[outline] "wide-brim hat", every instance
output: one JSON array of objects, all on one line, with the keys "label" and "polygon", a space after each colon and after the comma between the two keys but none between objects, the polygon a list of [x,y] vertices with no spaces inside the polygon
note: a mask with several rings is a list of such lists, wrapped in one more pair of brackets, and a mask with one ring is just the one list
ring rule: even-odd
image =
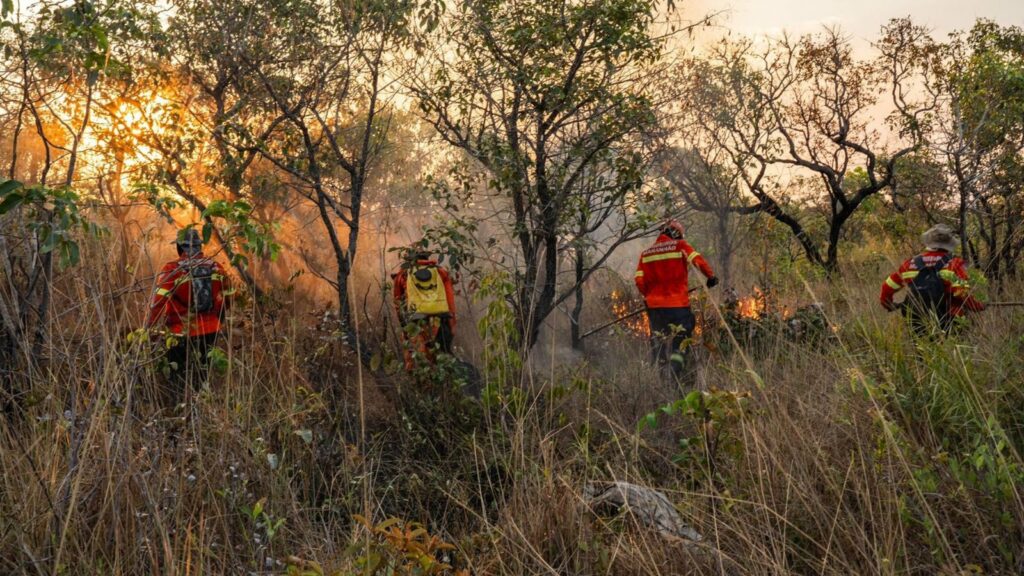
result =
[{"label": "wide-brim hat", "polygon": [[182,229],[177,235],[175,239],[170,243],[183,247],[196,247],[201,248],[203,244],[202,239],[198,231],[193,228]]},{"label": "wide-brim hat", "polygon": [[939,224],[927,230],[921,235],[921,239],[926,248],[930,250],[942,250],[953,253],[958,245],[958,238],[952,229],[947,224]]}]

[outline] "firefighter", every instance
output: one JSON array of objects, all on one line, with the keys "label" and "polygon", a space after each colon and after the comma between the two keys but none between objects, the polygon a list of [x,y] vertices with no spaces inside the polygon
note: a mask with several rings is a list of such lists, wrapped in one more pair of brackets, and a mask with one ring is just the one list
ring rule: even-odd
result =
[{"label": "firefighter", "polygon": [[158,276],[146,323],[147,328],[164,327],[174,338],[174,343],[167,351],[166,358],[170,370],[176,404],[190,376],[197,380],[205,378],[208,356],[220,330],[222,319],[230,298],[229,280],[220,264],[204,256],[200,234],[193,227],[180,231],[175,241],[178,258],[165,264]]},{"label": "firefighter", "polygon": [[[951,228],[944,224],[939,224],[924,232],[921,237],[925,251],[903,262],[899,269],[888,277],[881,287],[880,302],[885,309],[891,311],[902,309],[917,335],[928,335],[936,325],[944,333],[949,333],[957,318],[964,317],[967,311],[976,312],[984,310],[985,306],[971,295],[968,276],[962,259],[953,255],[958,241]],[[894,303],[893,296],[904,287],[908,287],[908,293],[901,304]]]},{"label": "firefighter", "polygon": [[416,366],[415,359],[420,356],[432,365],[436,362],[436,353],[451,354],[456,322],[456,311],[452,278],[447,269],[439,264],[427,249],[417,248],[411,252],[412,256],[393,275],[393,298],[402,328],[403,350],[406,370],[412,371]]},{"label": "firefighter", "polygon": [[688,264],[696,266],[705,277],[707,287],[711,288],[719,283],[709,263],[684,239],[684,230],[681,224],[671,219],[661,229],[655,244],[642,252],[635,275],[635,283],[645,300],[652,337],[652,358],[658,364],[663,364],[667,353],[673,375],[678,379],[683,376],[684,362],[681,347],[686,339],[691,338],[695,325],[695,318],[689,307],[688,282]]}]

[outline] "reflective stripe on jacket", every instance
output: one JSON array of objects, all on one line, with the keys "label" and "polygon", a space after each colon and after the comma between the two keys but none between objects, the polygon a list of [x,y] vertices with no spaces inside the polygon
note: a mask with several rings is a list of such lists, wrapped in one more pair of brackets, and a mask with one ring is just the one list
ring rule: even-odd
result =
[{"label": "reflective stripe on jacket", "polygon": [[689,306],[688,283],[688,265],[692,264],[698,268],[705,277],[709,278],[715,275],[705,259],[691,246],[684,240],[674,240],[663,234],[658,237],[655,243],[641,254],[635,275],[635,281],[639,291],[644,297],[648,308],[677,308]]},{"label": "reflective stripe on jacket", "polygon": [[[984,309],[984,305],[970,294],[970,284],[963,260],[958,257],[952,257],[939,273],[939,277],[943,280],[950,307],[949,312],[952,316],[962,316],[966,310],[979,311]],[[884,307],[891,308],[893,304],[893,298],[895,294],[913,281],[919,273],[914,257],[904,261],[900,268],[886,279],[881,288],[880,301]],[[933,266],[949,253],[942,251],[926,251],[920,255],[926,266]]]}]

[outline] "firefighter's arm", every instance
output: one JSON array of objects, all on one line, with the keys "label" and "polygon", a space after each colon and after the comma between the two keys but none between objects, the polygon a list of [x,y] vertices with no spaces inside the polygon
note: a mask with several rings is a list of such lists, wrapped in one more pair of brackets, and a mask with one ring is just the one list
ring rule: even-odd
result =
[{"label": "firefighter's arm", "polygon": [[398,314],[398,318],[401,318],[401,303],[406,300],[406,272],[398,268],[398,271],[391,275],[391,279],[395,282],[391,287],[391,296],[394,301],[394,309]]},{"label": "firefighter's arm", "polygon": [[175,278],[174,271],[177,267],[173,262],[164,266],[157,278],[145,326],[150,329],[157,324],[164,316],[166,312],[166,307],[175,287]]},{"label": "firefighter's arm", "polygon": [[[714,272],[709,264],[703,256],[684,240],[679,240],[679,248],[685,255],[688,263],[694,265],[709,281],[716,278]],[[718,283],[716,279],[714,282],[709,283],[709,287],[713,286]]]},{"label": "firefighter's arm", "polygon": [[453,285],[453,281],[448,271],[444,268],[438,267],[438,272],[444,286],[445,294],[449,311],[449,325],[453,332],[456,325],[456,316],[455,299]]},{"label": "firefighter's arm", "polygon": [[887,277],[881,288],[880,299],[881,305],[887,310],[891,311],[897,309],[893,299],[895,294],[904,287],[905,281],[902,274],[909,269],[910,260],[904,262],[898,270]]},{"label": "firefighter's arm", "polygon": [[949,271],[953,273],[947,276],[943,274],[945,280],[949,283],[950,293],[955,302],[959,303],[965,309],[976,312],[981,311],[985,309],[985,305],[974,297],[970,292],[970,288],[969,277],[963,263],[963,259],[955,258],[943,272]]},{"label": "firefighter's arm", "polygon": [[638,290],[640,294],[646,297],[647,293],[647,287],[645,282],[643,261],[642,263],[642,256],[638,263],[637,268],[634,279]]}]

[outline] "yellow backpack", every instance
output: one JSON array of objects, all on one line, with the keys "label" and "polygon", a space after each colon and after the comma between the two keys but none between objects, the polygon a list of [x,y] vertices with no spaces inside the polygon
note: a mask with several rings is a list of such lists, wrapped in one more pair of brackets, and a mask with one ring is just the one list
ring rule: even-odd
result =
[{"label": "yellow backpack", "polygon": [[407,287],[406,304],[410,313],[427,316],[445,315],[451,312],[449,308],[444,286],[437,267],[432,265],[414,267],[409,270],[407,277]]}]

